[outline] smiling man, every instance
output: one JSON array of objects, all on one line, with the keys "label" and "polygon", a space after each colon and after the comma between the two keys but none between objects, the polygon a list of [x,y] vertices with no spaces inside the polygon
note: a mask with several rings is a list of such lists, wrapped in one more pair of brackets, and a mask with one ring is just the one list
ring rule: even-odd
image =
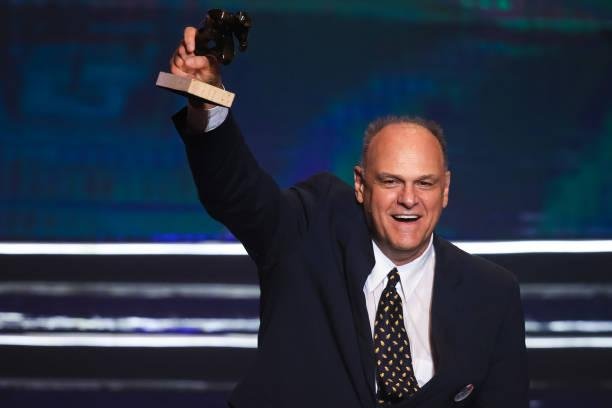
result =
[{"label": "smiling man", "polygon": [[[229,405],[236,408],[251,407],[478,407],[527,408],[527,381],[523,317],[517,281],[508,271],[485,260],[465,253],[433,233],[448,198],[450,182],[444,137],[438,125],[418,119],[388,117],[373,122],[366,131],[361,165],[354,168],[355,181],[352,188],[331,174],[319,174],[284,191],[257,164],[242,137],[230,111],[224,108],[190,103],[173,118],[183,140],[200,199],[209,214],[227,226],[242,243],[257,266],[261,288],[259,341],[256,360],[230,396]],[[171,60],[171,71],[178,75],[203,79],[212,84],[221,84],[218,67],[212,60],[194,55],[194,28],[186,28],[184,37]]]},{"label": "smiling man", "polygon": [[362,204],[367,215],[374,240],[383,253],[397,265],[402,265],[413,260],[422,254],[429,245],[432,234],[443,209],[447,206],[450,181],[450,173],[447,168],[446,149],[441,128],[434,123],[415,118],[388,117],[374,121],[366,130],[362,155],[362,165],[355,167],[355,191],[358,202]]}]

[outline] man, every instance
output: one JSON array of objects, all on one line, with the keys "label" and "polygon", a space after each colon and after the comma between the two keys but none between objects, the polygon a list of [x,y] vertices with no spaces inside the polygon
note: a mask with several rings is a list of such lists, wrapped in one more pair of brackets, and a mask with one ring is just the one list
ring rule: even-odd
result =
[{"label": "man", "polygon": [[[254,161],[228,109],[189,102],[188,107],[174,116],[175,124],[183,139],[200,199],[210,215],[225,224],[242,243],[257,265],[261,287],[261,321],[256,361],[232,394],[228,403],[233,407],[505,407],[527,407],[527,383],[524,326],[518,286],[513,276],[499,266],[467,254],[432,233],[447,202],[450,183],[444,138],[438,126],[418,119],[386,118],[373,123],[366,132],[361,165],[354,168],[354,189],[329,174],[318,175],[284,192]],[[195,28],[188,28],[170,63],[172,73],[200,79],[219,86],[221,82],[217,63],[194,55]]]}]

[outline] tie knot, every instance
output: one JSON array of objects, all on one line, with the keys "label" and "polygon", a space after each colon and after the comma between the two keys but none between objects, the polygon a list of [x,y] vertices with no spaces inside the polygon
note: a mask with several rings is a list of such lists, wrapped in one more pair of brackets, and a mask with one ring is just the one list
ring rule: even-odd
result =
[{"label": "tie knot", "polygon": [[388,278],[387,287],[392,286],[394,286],[400,281],[400,277],[398,272],[396,268],[394,268],[388,273],[387,278]]}]

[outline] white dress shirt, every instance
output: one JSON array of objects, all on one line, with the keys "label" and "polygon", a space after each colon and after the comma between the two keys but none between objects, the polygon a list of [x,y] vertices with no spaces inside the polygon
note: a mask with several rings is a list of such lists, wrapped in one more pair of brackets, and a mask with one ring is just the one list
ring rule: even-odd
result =
[{"label": "white dress shirt", "polygon": [[373,241],[375,264],[365,283],[363,290],[365,297],[373,337],[376,311],[380,297],[387,283],[387,275],[393,268],[397,268],[401,281],[397,284],[396,289],[402,301],[405,328],[408,334],[413,367],[416,379],[420,388],[434,376],[434,371],[430,340],[430,314],[435,263],[435,254],[432,237],[428,247],[422,255],[405,265],[397,266],[387,257],[381,251]]}]

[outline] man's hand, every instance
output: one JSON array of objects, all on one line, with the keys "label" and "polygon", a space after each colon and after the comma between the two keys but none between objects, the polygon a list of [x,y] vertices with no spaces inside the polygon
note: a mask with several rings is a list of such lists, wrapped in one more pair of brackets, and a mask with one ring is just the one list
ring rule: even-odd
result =
[{"label": "man's hand", "polygon": [[[170,72],[181,77],[194,78],[207,83],[221,88],[222,86],[220,71],[220,65],[213,56],[195,56],[195,37],[198,30],[194,27],[185,27],[183,38],[173,55],[170,61]],[[189,102],[192,107],[210,109],[216,105],[211,104],[202,104],[200,99],[194,98],[189,98]]]}]

